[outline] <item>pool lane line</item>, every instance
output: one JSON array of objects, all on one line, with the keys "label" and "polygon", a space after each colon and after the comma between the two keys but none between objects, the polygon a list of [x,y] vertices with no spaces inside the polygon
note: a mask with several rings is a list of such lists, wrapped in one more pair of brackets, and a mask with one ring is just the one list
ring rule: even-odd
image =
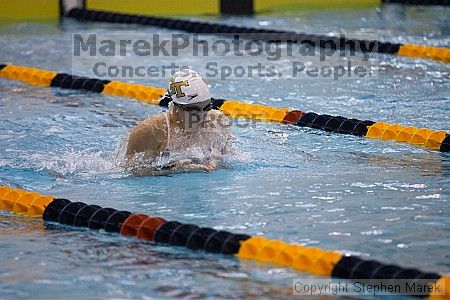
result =
[{"label": "pool lane line", "polygon": [[404,268],[394,265],[383,264],[377,261],[364,259],[351,255],[345,255],[339,252],[287,243],[283,241],[270,239],[260,236],[252,236],[216,230],[212,228],[202,227],[192,224],[185,224],[175,221],[167,221],[160,217],[156,217],[92,205],[81,202],[72,202],[68,199],[56,198],[5,186],[0,186],[0,210],[6,210],[15,214],[32,217],[41,217],[45,223],[50,222],[77,227],[86,227],[93,230],[102,230],[161,244],[184,247],[195,250],[226,255],[232,255],[243,260],[249,260],[292,268],[299,271],[315,275],[353,280],[372,279],[387,285],[395,284],[395,280],[405,280],[411,285],[418,281],[422,284],[426,283],[434,291],[426,298],[433,299],[450,299],[450,276],[425,272],[415,269]]},{"label": "pool lane line", "polygon": [[373,52],[403,56],[414,58],[428,59],[446,63],[450,63],[450,49],[441,47],[383,42],[375,40],[369,40],[349,39],[338,37],[334,37],[323,35],[318,35],[279,30],[246,27],[179,19],[129,14],[104,11],[74,8],[68,12],[66,16],[81,21],[133,24],[152,26],[193,33],[203,34],[226,35],[237,34],[241,38],[252,40],[271,41],[295,41],[300,44],[306,44],[334,50],[345,51],[349,50],[363,52]]},{"label": "pool lane line", "polygon": [[[251,119],[289,124],[304,127],[313,128],[330,132],[360,136],[376,139],[397,141],[444,152],[450,152],[450,136],[446,131],[387,123],[368,120],[351,119],[340,116],[334,116],[301,111],[240,102],[232,100],[213,99],[213,108],[221,110],[229,117]],[[167,93],[165,89],[138,84],[88,78],[22,66],[6,65],[0,72],[0,77],[22,81],[36,86],[46,86],[89,91],[111,95],[133,98],[145,102],[162,106],[167,106],[170,101],[170,97],[162,97]]]}]

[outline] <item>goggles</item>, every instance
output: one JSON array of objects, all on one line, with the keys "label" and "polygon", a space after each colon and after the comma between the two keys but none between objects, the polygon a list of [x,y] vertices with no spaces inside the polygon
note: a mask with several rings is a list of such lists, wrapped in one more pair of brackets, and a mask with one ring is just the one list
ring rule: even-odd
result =
[{"label": "goggles", "polygon": [[187,112],[202,112],[210,111],[212,108],[212,104],[211,100],[207,100],[209,101],[204,101],[206,102],[203,107],[199,106],[203,103],[198,103],[198,105],[181,105],[174,102],[172,103],[178,107]]}]

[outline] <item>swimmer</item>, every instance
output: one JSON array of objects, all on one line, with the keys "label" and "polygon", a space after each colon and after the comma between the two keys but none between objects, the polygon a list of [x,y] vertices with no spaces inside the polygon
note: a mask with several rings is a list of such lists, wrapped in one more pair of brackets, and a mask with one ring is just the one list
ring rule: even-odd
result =
[{"label": "swimmer", "polygon": [[[182,70],[175,73],[170,80],[168,93],[165,97],[170,97],[169,108],[167,112],[150,117],[133,128],[128,138],[126,153],[126,159],[133,172],[144,175],[152,173],[148,168],[159,171],[181,172],[200,171],[211,172],[219,166],[220,158],[229,150],[231,142],[231,135],[229,131],[229,123],[223,113],[218,110],[211,110],[211,96],[209,88],[206,83],[198,73],[192,70]],[[148,167],[143,168],[143,160]]]}]

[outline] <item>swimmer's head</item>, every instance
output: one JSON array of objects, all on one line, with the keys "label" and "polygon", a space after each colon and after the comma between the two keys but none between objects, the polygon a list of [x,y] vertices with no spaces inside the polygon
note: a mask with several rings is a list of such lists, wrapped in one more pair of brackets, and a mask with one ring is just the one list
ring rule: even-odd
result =
[{"label": "swimmer's head", "polygon": [[187,111],[203,111],[208,110],[211,106],[211,96],[209,88],[201,76],[196,71],[189,69],[183,69],[175,73],[170,80],[169,85],[169,94],[174,104]]}]

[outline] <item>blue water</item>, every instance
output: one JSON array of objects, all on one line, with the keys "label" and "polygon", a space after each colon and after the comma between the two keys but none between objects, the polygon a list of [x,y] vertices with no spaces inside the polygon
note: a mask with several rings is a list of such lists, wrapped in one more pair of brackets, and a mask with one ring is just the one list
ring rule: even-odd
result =
[{"label": "blue water", "polygon": [[[0,184],[17,187],[88,203],[128,210],[214,228],[250,234],[261,234],[286,241],[350,253],[385,262],[450,274],[450,258],[447,250],[450,245],[450,155],[405,144],[367,139],[272,123],[254,122],[246,127],[236,125],[232,127],[238,154],[230,158],[226,168],[210,173],[196,173],[154,177],[134,177],[119,166],[120,152],[129,131],[135,123],[161,111],[159,107],[124,98],[56,89],[42,88],[0,78]],[[292,293],[292,279],[310,276],[289,269],[240,261],[233,258],[150,244],[112,234],[64,227],[44,230],[41,220],[24,218],[0,212],[0,298],[80,299],[233,298],[289,298]],[[213,96],[378,121],[385,121],[450,131],[450,71],[447,64],[385,55],[373,55],[372,60],[379,63],[378,77],[338,81],[318,79],[297,80],[286,78],[269,81],[252,79],[210,80]],[[311,13],[224,19],[206,18],[216,21],[312,32],[347,33],[352,36],[364,36],[365,30],[387,41],[447,46],[450,40],[447,11],[435,8],[408,8],[392,6],[379,11],[371,10],[348,13]],[[102,24],[81,24],[67,20],[62,24],[12,24],[0,26],[0,59],[2,63],[12,63],[71,73],[71,35],[78,32],[121,33],[125,36],[158,32],[156,28]],[[180,62],[198,67],[203,63],[202,58],[179,57]],[[141,83],[165,87],[168,79],[161,79]]]}]

